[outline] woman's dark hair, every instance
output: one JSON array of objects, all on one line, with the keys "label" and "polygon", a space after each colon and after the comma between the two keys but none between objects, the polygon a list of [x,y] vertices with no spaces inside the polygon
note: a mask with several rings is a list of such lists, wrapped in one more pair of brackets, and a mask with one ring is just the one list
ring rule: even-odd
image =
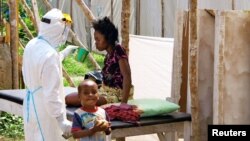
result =
[{"label": "woman's dark hair", "polygon": [[108,17],[104,17],[103,19],[98,19],[100,20],[95,21],[92,23],[93,25],[94,30],[99,32],[104,35],[105,38],[110,45],[115,46],[115,44],[118,40],[119,42],[118,35],[118,31],[114,24],[112,23]]}]

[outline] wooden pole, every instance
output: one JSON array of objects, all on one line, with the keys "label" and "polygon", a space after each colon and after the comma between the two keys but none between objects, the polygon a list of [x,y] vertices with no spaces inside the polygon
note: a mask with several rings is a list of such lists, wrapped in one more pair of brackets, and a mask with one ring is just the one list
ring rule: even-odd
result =
[{"label": "wooden pole", "polygon": [[73,1],[71,0],[70,3],[70,15],[72,19],[74,19],[73,14]]},{"label": "wooden pole", "polygon": [[65,69],[61,70],[63,71],[63,75],[67,81],[68,81],[70,86],[73,87],[75,87],[75,85],[73,81],[69,75],[66,71]]},{"label": "wooden pole", "polygon": [[140,0],[136,0],[136,35],[140,35]]},{"label": "wooden pole", "polygon": [[125,49],[127,54],[129,54],[129,29],[130,13],[130,0],[122,0],[122,5],[121,20],[121,31],[122,41],[122,45]]},{"label": "wooden pole", "polygon": [[[18,67],[19,81],[19,88],[21,89],[25,89],[24,78],[23,80],[22,69],[22,60],[23,60],[21,55],[18,55],[19,60],[18,61]],[[20,40],[19,41],[18,43],[21,48],[24,49],[24,47]]]},{"label": "wooden pole", "polygon": [[[73,29],[70,29],[69,34],[73,39],[74,43],[74,44],[78,45],[87,49],[76,35],[72,30]],[[90,61],[94,66],[96,70],[100,70],[101,68],[100,66],[95,60],[91,54],[88,55],[88,56],[90,60]],[[48,9],[52,9],[52,7],[48,1],[47,0],[43,0],[43,1]],[[92,14],[89,14],[93,16],[94,15],[90,12],[92,11],[89,12]],[[84,4],[85,6],[87,5],[85,4]],[[87,8],[86,8],[86,9],[90,10]],[[91,22],[93,20],[92,18]],[[83,3],[82,1],[81,3]]]},{"label": "wooden pole", "polygon": [[189,77],[189,82],[191,97],[191,103],[192,123],[192,141],[201,141],[200,137],[201,133],[200,124],[199,109],[200,111],[199,104],[198,85],[198,47],[197,43],[198,39],[197,34],[197,0],[190,0],[190,9],[189,14],[190,12],[189,21],[189,27],[190,25],[189,32]]},{"label": "wooden pole", "polygon": [[25,10],[31,19],[31,20],[33,23],[36,31],[38,31],[38,27],[36,23],[35,17],[32,11],[29,7],[25,0],[21,0],[21,2],[23,5],[24,10]]},{"label": "wooden pole", "polygon": [[[46,0],[43,0],[44,3],[48,9],[48,11],[53,8],[50,3]],[[57,2],[58,2],[58,1],[57,0]]]},{"label": "wooden pole", "polygon": [[88,7],[83,0],[76,0],[76,1],[85,14],[85,15],[88,19],[91,24],[95,19],[96,21],[96,18],[95,17],[89,8]]},{"label": "wooden pole", "polygon": [[10,33],[11,37],[10,44],[11,51],[12,63],[12,74],[13,86],[11,86],[15,89],[17,89],[19,88],[18,75],[18,40],[19,42],[18,35],[18,0],[9,0],[10,12]]},{"label": "wooden pole", "polygon": [[111,13],[110,18],[112,22],[114,22],[113,19],[114,21],[113,16],[114,16],[113,13],[114,12],[113,5],[113,0],[111,0]]},{"label": "wooden pole", "polygon": [[235,2],[236,1],[232,0],[232,10],[235,10]]},{"label": "wooden pole", "polygon": [[161,36],[164,37],[164,0],[161,0],[161,12],[162,18],[161,16],[162,22],[162,31]]},{"label": "wooden pole", "polygon": [[26,24],[22,19],[20,15],[19,15],[18,19],[19,17],[19,21],[21,25],[24,29],[24,30],[27,34],[30,39],[34,38],[34,37],[29,29]]},{"label": "wooden pole", "polygon": [[34,14],[33,13],[34,17],[34,20],[35,18],[34,23],[37,28],[37,31],[39,31],[39,26],[38,26],[40,22],[39,11],[38,12],[37,1],[35,0],[31,0],[33,12]]}]

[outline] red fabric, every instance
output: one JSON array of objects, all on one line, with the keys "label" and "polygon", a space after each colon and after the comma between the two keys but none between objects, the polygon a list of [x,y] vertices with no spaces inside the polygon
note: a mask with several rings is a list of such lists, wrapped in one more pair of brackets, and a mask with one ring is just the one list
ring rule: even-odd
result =
[{"label": "red fabric", "polygon": [[108,115],[110,119],[110,120],[114,120],[116,119],[120,120],[124,122],[137,123],[139,121],[140,117],[140,112],[136,106],[132,105],[124,104],[122,104],[118,106],[114,105],[112,105],[108,107],[104,108]]}]

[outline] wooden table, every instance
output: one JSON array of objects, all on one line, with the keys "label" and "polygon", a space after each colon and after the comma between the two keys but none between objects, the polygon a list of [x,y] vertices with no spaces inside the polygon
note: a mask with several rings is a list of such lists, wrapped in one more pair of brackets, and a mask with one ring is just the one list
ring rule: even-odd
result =
[{"label": "wooden table", "polygon": [[[183,137],[185,141],[190,141],[191,131],[191,115],[186,113],[179,112],[175,112],[170,114],[159,116],[141,118],[138,125],[123,122],[119,121],[111,121],[111,125],[112,131],[111,137],[114,139],[120,138],[121,139],[125,137],[143,135],[156,133],[158,136],[160,141],[177,141],[178,137]],[[14,90],[0,90],[0,111],[5,111],[22,117],[22,106],[23,100],[26,94],[26,90],[22,89],[18,89]],[[70,120],[74,111],[78,107],[67,107],[67,115]],[[65,87],[65,93],[67,94],[76,91],[76,89],[71,87]]]}]

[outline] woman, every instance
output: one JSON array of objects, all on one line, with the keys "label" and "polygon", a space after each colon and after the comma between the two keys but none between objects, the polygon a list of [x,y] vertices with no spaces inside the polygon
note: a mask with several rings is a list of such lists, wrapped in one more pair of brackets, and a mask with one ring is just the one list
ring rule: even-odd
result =
[{"label": "woman", "polygon": [[103,84],[100,90],[101,97],[98,103],[100,105],[108,103],[112,103],[116,102],[127,103],[129,97],[132,98],[132,93],[130,93],[131,83],[131,75],[130,66],[128,61],[128,57],[124,49],[118,43],[118,31],[117,29],[111,21],[106,17],[104,17],[104,18],[97,21],[93,22],[93,27],[95,31],[94,34],[95,41],[96,47],[99,51],[104,51],[104,49],[107,53],[105,57],[104,64],[104,66],[102,70],[103,80]]},{"label": "woman", "polygon": [[[132,99],[133,94],[133,90],[131,82],[131,72],[127,54],[126,54],[125,50],[118,42],[118,30],[110,20],[106,16],[104,18],[93,22],[93,27],[95,31],[94,36],[96,47],[99,51],[106,51],[107,53],[105,57],[104,64],[102,71],[103,78],[103,82],[99,92],[100,96],[99,101],[98,99],[97,105],[103,105],[109,103],[115,103],[119,102],[123,103],[127,103],[128,99]],[[79,100],[76,100],[78,94],[73,94],[76,96],[68,96],[68,100],[66,97],[66,102],[68,105],[72,105],[76,106],[80,105]]]}]

